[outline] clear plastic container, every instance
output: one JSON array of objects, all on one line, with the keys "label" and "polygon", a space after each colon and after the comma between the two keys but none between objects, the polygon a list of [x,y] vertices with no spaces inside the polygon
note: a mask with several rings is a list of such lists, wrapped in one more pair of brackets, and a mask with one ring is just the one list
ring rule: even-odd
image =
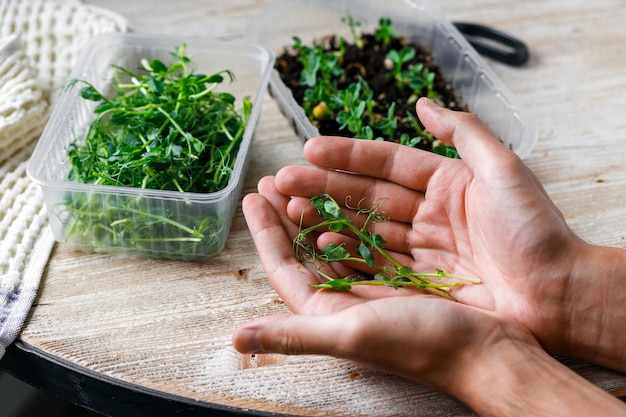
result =
[{"label": "clear plastic container", "polygon": [[[79,83],[63,92],[55,105],[48,123],[29,163],[28,172],[32,179],[41,186],[49,216],[51,229],[56,240],[89,251],[117,252],[196,261],[206,260],[223,250],[241,194],[255,129],[261,113],[262,101],[274,62],[274,55],[268,49],[245,42],[234,42],[209,39],[165,37],[134,34],[111,34],[95,37],[85,46],[69,79],[89,80],[99,91],[106,91],[110,87],[114,65],[134,69],[138,67],[141,59],[158,59],[167,64],[178,45],[186,44],[186,52],[191,58],[195,73],[209,74],[228,69],[232,70],[236,77],[234,83],[223,82],[218,90],[234,94],[236,108],[241,107],[243,97],[249,96],[253,106],[228,185],[220,191],[208,194],[83,184],[68,180],[70,164],[67,154],[70,143],[76,140],[79,145],[94,117],[93,109],[96,104],[79,97],[79,91],[84,85]],[[141,235],[128,230],[142,230]]]},{"label": "clear plastic container", "polygon": [[[362,23],[360,31],[373,31],[377,26],[380,17],[390,18],[393,26],[399,34],[416,43],[422,43],[429,48],[444,78],[453,86],[458,98],[511,149],[523,158],[529,155],[537,140],[537,127],[520,103],[457,29],[432,3],[426,0],[288,0],[267,6],[251,19],[246,29],[246,36],[253,42],[267,47],[277,55],[281,54],[285,48],[293,45],[293,36],[299,36],[305,45],[332,34],[342,35],[347,41],[352,39],[348,25],[341,20],[348,14]],[[319,135],[319,131],[310,123],[303,110],[294,99],[290,90],[281,80],[278,72],[274,70],[270,79],[270,90],[285,114],[290,117],[297,133],[306,139]]]}]

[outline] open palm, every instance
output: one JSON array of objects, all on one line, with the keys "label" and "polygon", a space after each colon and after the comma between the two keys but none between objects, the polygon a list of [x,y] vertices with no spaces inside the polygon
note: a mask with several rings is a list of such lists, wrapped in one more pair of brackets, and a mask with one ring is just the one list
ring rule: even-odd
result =
[{"label": "open palm", "polygon": [[[317,290],[309,285],[319,283],[317,273],[306,268],[295,258],[292,248],[292,241],[299,228],[287,217],[287,207],[292,200],[276,190],[274,177],[265,177],[258,184],[259,193],[246,195],[243,202],[244,214],[270,282],[294,314],[274,315],[259,318],[245,325],[234,334],[233,343],[238,350],[246,352],[269,352],[276,351],[289,354],[326,354],[352,360],[368,368],[395,373],[456,395],[453,385],[448,385],[451,375],[459,377],[461,370],[467,367],[465,360],[471,356],[473,363],[501,341],[515,340],[538,348],[537,343],[526,329],[507,323],[494,313],[409,289],[396,290],[388,287],[356,287],[349,292]],[[325,272],[338,277],[352,270],[336,265]],[[248,337],[245,332],[263,328],[255,337]]]},{"label": "open palm", "polygon": [[[417,271],[430,271],[438,267],[449,273],[480,278],[483,284],[467,286],[454,292],[454,297],[461,302],[500,313],[526,325],[547,348],[558,352],[562,329],[559,309],[568,293],[568,272],[575,263],[585,243],[572,232],[535,177],[521,161],[498,141],[474,116],[434,108],[421,101],[417,113],[434,136],[457,147],[462,160],[454,160],[390,143],[339,138],[314,138],[305,145],[305,156],[316,167],[285,167],[273,180],[280,194],[294,197],[286,201],[290,222],[297,224],[305,211],[304,223],[311,224],[317,220],[312,210],[306,210],[308,197],[328,192],[336,201],[367,206],[386,200],[382,208],[391,221],[377,224],[375,231],[383,236],[397,260]],[[319,237],[319,246],[340,242],[350,248],[357,244],[349,236],[327,233]]]}]

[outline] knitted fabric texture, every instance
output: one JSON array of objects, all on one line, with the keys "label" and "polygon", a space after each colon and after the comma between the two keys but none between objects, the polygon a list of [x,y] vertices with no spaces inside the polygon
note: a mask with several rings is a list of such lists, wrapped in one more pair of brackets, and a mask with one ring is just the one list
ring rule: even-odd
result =
[{"label": "knitted fabric texture", "polygon": [[6,161],[9,157],[32,141],[42,130],[47,119],[49,104],[42,90],[37,84],[37,70],[31,65],[31,61],[22,48],[19,35],[13,34],[0,40],[0,164]]},{"label": "knitted fabric texture", "polygon": [[62,91],[68,75],[71,71],[82,46],[93,37],[101,33],[127,31],[129,26],[124,19],[114,13],[102,8],[82,4],[78,1],[22,0],[0,0],[0,39],[17,33],[21,36],[26,54],[31,58],[39,72],[37,82],[44,91],[53,96],[52,101]]},{"label": "knitted fabric texture", "polygon": [[5,349],[19,334],[37,293],[42,273],[47,263],[54,241],[49,227],[41,189],[27,177],[26,169],[30,156],[48,118],[51,106],[62,89],[83,44],[92,37],[102,33],[128,31],[128,25],[124,19],[107,10],[84,5],[76,0],[0,0],[0,359],[4,355]]}]

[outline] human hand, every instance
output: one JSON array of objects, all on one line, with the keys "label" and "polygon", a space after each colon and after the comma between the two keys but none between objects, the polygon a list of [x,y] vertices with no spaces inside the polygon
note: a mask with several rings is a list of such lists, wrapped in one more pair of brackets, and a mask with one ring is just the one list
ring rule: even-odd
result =
[{"label": "human hand", "polygon": [[[368,368],[397,374],[443,391],[464,402],[481,415],[585,415],[598,409],[606,410],[608,416],[616,410],[624,410],[624,405],[577,375],[546,354],[526,329],[516,323],[504,320],[493,313],[408,289],[358,287],[348,292],[322,291],[309,287],[319,282],[315,272],[306,268],[296,259],[292,250],[292,240],[299,228],[287,217],[286,212],[290,199],[276,190],[273,177],[266,177],[259,184],[259,194],[249,194],[244,199],[243,210],[262,262],[272,285],[295,314],[264,317],[245,324],[234,332],[233,341],[235,348],[245,353],[322,354],[349,359]],[[555,397],[553,386],[563,387],[563,393]],[[484,389],[495,384],[498,390]]]},{"label": "human hand", "polygon": [[[305,146],[305,156],[315,167],[287,167],[276,173],[275,186],[281,194],[294,197],[287,202],[287,212],[292,223],[298,224],[305,209],[304,223],[308,226],[317,221],[313,211],[306,209],[310,196],[328,193],[338,202],[359,202],[366,207],[386,199],[383,210],[391,221],[375,224],[374,231],[381,234],[398,260],[416,271],[432,271],[435,267],[456,275],[480,278],[483,284],[466,286],[454,292],[456,300],[496,313],[502,318],[513,319],[527,327],[550,353],[584,357],[597,340],[598,331],[588,332],[606,313],[601,305],[593,313],[593,318],[576,316],[590,287],[587,277],[598,263],[589,260],[598,256],[597,252],[574,233],[533,174],[516,155],[502,145],[473,115],[441,109],[427,100],[419,100],[417,107],[418,115],[428,130],[437,138],[456,147],[463,160],[456,160],[386,142],[321,137],[309,140]],[[354,248],[356,242],[343,235],[328,232],[319,237],[320,248],[333,241]],[[357,175],[333,170],[351,171]]]},{"label": "human hand", "polygon": [[[274,177],[265,177],[258,183],[259,194],[248,194],[243,201],[243,210],[251,233],[270,282],[290,309],[297,314],[265,317],[246,324],[235,332],[233,339],[235,347],[242,352],[279,352],[289,354],[316,353],[348,358],[369,368],[395,373],[450,392],[445,382],[455,373],[459,379],[465,358],[478,357],[488,350],[485,345],[493,343],[492,339],[506,339],[503,332],[494,337],[491,333],[499,333],[498,320],[487,313],[440,298],[404,289],[358,287],[349,292],[323,291],[312,288],[311,284],[319,283],[316,273],[303,266],[295,257],[292,247],[293,238],[298,232],[298,226],[291,222],[286,213],[290,198],[276,191]],[[510,332],[517,338],[536,345],[532,337],[519,330]]]}]

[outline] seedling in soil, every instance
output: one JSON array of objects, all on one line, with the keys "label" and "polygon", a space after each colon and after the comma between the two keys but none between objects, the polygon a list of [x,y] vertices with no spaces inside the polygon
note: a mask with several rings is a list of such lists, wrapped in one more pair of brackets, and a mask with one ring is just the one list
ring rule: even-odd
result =
[{"label": "seedling in soil", "polygon": [[364,43],[362,38],[359,33],[357,28],[361,26],[360,22],[355,20],[350,14],[341,19],[343,22],[347,22],[350,28],[354,43],[358,49],[363,49]]},{"label": "seedling in soil", "polygon": [[379,27],[372,33],[361,33],[361,24],[349,15],[342,19],[349,27],[353,43],[340,36],[331,36],[313,42],[312,46],[304,45],[299,37],[294,37],[293,47],[282,54],[277,60],[276,67],[285,84],[291,88],[297,102],[302,106],[310,121],[323,135],[341,135],[366,139],[387,140],[453,157],[459,157],[454,149],[448,146],[438,145],[416,117],[406,117],[407,113],[414,114],[415,102],[422,96],[430,98],[445,107],[455,110],[466,110],[444,79],[425,46],[412,43],[397,34],[389,18],[379,18]]},{"label": "seedling in soil", "polygon": [[383,48],[387,49],[393,39],[397,37],[397,33],[391,24],[391,20],[388,18],[380,18],[379,21],[379,27],[375,34],[375,39],[382,43]]}]

